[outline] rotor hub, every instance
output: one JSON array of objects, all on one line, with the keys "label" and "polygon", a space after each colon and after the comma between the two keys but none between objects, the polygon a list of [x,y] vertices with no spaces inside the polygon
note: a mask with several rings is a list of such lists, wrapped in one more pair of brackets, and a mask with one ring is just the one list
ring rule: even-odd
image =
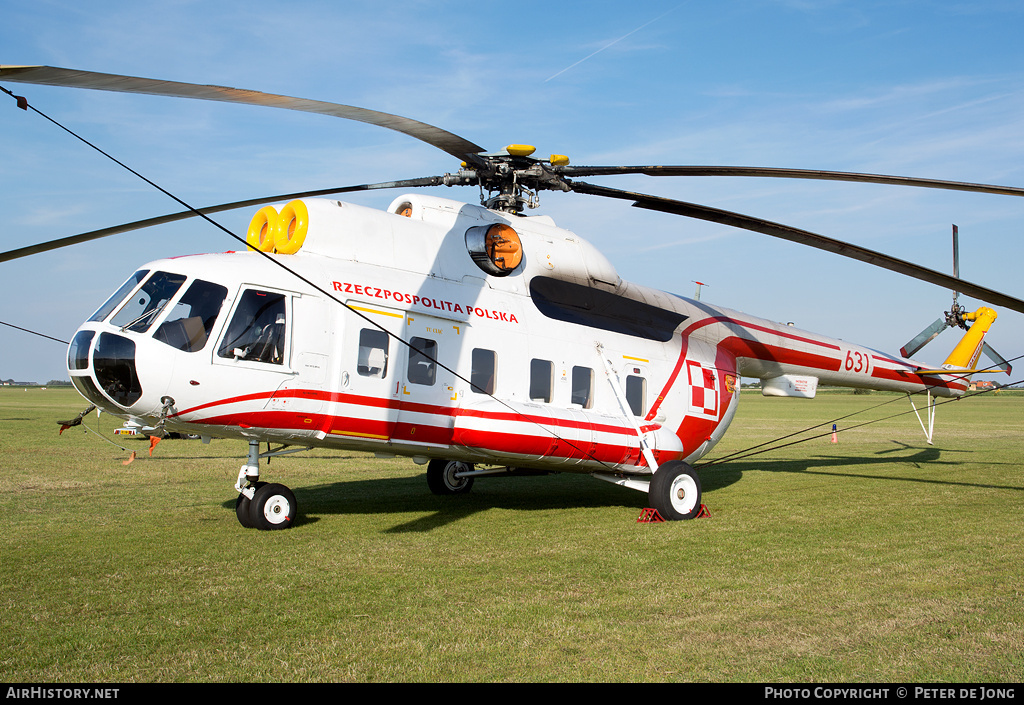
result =
[{"label": "rotor hub", "polygon": [[570,183],[551,166],[568,164],[568,158],[562,155],[551,155],[550,160],[542,160],[531,157],[534,148],[527,145],[510,145],[502,152],[470,155],[456,174],[445,174],[444,181],[446,185],[478,185],[481,190],[481,204],[490,209],[517,214],[528,208],[536,208],[539,204],[539,192],[543,190],[571,191]]}]

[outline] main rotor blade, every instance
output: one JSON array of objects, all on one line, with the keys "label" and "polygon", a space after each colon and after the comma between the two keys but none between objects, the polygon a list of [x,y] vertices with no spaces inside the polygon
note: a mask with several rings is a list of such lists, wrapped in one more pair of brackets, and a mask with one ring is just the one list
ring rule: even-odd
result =
[{"label": "main rotor blade", "polygon": [[424,177],[416,179],[368,184],[293,193],[234,202],[174,213],[101,229],[0,253],[0,262],[7,261],[113,235],[162,224],[225,211],[282,201],[341,193],[382,189],[419,187],[440,185],[443,180],[439,177]]},{"label": "main rotor blade", "polygon": [[418,139],[463,161],[469,155],[485,151],[482,147],[442,129],[408,118],[352,106],[219,86],[184,83],[44,66],[5,66],[0,66],[0,80],[37,84],[198,99],[279,108],[328,115],[362,122],[394,130]]},{"label": "main rotor blade", "polygon": [[718,176],[759,177],[857,182],[989,193],[1003,195],[1024,196],[1024,188],[966,182],[960,182],[911,177],[864,173],[761,167],[723,166],[562,166],[553,168],[559,174],[568,177],[626,174],[642,174],[650,176]]},{"label": "main rotor blade", "polygon": [[634,201],[633,206],[709,221],[764,234],[798,243],[861,261],[950,289],[954,288],[960,292],[990,303],[1024,313],[1024,301],[997,291],[878,252],[828,237],[777,223],[737,213],[660,197],[608,188],[581,182],[570,182],[570,189],[576,192]]}]

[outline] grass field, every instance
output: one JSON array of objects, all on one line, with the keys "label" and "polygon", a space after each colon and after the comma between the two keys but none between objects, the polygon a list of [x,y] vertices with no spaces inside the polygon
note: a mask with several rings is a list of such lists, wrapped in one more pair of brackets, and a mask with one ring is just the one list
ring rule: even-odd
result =
[{"label": "grass field", "polygon": [[[711,518],[660,524],[636,523],[647,496],[578,475],[479,480],[468,497],[440,498],[429,494],[421,466],[352,453],[320,451],[273,459],[263,478],[292,486],[302,509],[297,525],[283,533],[243,530],[235,520],[233,484],[247,448],[238,441],[163,441],[149,458],[145,441],[119,440],[140,457],[124,466],[128,453],[80,427],[58,436],[55,420],[73,417],[87,405],[72,389],[0,389],[0,556],[0,682],[461,681],[1021,682],[1024,678],[1024,394],[986,395],[940,406],[934,446],[928,446],[913,414],[841,433],[836,445],[823,438],[707,468],[701,474]],[[881,395],[821,394],[817,400],[768,399],[744,392],[736,421],[712,459],[857,410],[868,410],[839,426],[909,410],[907,399]],[[85,422],[109,440],[119,421],[93,414]]]}]

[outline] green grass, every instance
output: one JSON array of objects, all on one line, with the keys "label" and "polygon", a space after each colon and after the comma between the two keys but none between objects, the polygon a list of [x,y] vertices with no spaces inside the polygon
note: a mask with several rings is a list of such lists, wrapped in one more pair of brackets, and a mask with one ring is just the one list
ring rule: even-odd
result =
[{"label": "green grass", "polygon": [[[163,441],[149,458],[145,441],[118,440],[140,457],[126,466],[127,452],[78,427],[58,436],[56,420],[72,417],[87,405],[70,389],[0,391],[0,558],[0,682],[345,681],[471,681],[1020,682],[1024,677],[1024,476],[1024,395],[1002,392],[940,407],[934,446],[928,446],[913,414],[843,432],[835,445],[827,437],[707,468],[701,474],[711,518],[679,523],[638,524],[646,496],[578,475],[480,480],[467,497],[441,498],[429,494],[422,468],[409,461],[322,450],[272,460],[263,478],[292,486],[302,510],[298,524],[284,533],[244,530],[235,522],[233,484],[247,449],[238,441]],[[764,398],[744,393],[736,420],[715,458],[857,410],[869,410],[839,426],[909,410],[905,398],[826,394],[813,401]],[[109,439],[120,421],[93,413],[85,422]]]}]

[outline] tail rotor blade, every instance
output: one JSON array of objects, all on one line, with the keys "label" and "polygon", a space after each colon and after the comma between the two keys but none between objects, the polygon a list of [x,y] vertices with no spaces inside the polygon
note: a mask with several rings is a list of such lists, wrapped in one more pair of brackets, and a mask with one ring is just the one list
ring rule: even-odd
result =
[{"label": "tail rotor blade", "polygon": [[938,319],[925,329],[903,347],[900,351],[901,355],[906,358],[910,358],[927,344],[941,333],[948,325],[945,319]]},{"label": "tail rotor blade", "polygon": [[957,225],[953,224],[952,229],[953,257],[953,276],[959,279],[959,253],[958,230]]},{"label": "tail rotor blade", "polygon": [[1012,371],[1012,366],[987,343],[983,343],[983,352],[994,362],[993,369],[1003,371],[1008,375],[1010,375]]},{"label": "tail rotor blade", "polygon": [[[958,229],[957,225],[953,224],[952,227],[953,263],[953,277],[959,279],[959,250]],[[954,290],[953,295],[954,305],[957,302],[959,294],[958,290]]]}]

